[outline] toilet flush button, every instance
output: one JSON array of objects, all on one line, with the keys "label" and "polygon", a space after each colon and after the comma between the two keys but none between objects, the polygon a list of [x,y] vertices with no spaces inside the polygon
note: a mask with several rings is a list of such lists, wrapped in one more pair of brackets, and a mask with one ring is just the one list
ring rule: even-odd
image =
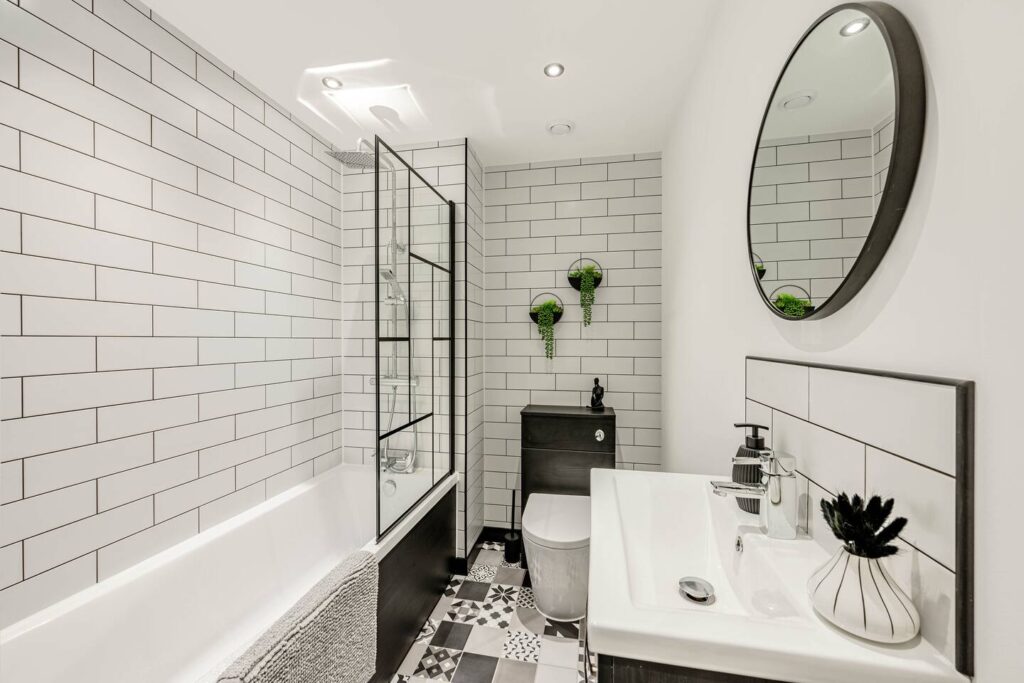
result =
[{"label": "toilet flush button", "polygon": [[595,437],[596,441],[601,442],[603,441],[605,437],[605,433],[603,429],[597,429],[595,432]]}]

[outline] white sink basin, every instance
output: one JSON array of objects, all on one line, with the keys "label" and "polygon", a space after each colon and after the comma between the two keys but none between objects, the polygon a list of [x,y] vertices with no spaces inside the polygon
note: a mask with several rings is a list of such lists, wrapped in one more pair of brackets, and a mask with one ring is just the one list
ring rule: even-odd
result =
[{"label": "white sink basin", "polygon": [[[591,556],[588,614],[590,648],[600,654],[793,682],[852,683],[967,681],[933,646],[919,638],[900,646],[877,645],[844,633],[815,615],[806,594],[806,580],[829,556],[825,549],[807,537],[789,541],[769,539],[758,528],[758,517],[739,510],[734,499],[713,496],[708,476],[594,469],[591,486]],[[696,576],[713,584],[716,599],[710,604],[695,604],[679,594],[679,578]],[[742,541],[742,552],[736,551],[737,537]]]}]

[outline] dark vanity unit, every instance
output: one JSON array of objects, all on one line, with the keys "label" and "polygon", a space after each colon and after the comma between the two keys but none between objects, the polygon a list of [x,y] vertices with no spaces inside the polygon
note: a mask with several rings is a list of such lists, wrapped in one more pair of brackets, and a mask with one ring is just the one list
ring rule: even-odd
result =
[{"label": "dark vanity unit", "polygon": [[523,510],[531,493],[590,495],[590,475],[580,477],[580,469],[615,468],[615,410],[609,406],[598,412],[588,407],[528,405],[521,412],[522,481]]}]

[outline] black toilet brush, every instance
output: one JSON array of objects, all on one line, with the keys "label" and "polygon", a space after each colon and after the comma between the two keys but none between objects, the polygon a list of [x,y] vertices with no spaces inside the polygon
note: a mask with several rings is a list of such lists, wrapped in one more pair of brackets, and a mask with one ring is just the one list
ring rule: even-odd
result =
[{"label": "black toilet brush", "polygon": [[504,558],[506,562],[513,563],[518,563],[520,559],[520,535],[515,529],[514,525],[516,497],[516,490],[512,491],[512,503],[510,529],[504,536]]}]

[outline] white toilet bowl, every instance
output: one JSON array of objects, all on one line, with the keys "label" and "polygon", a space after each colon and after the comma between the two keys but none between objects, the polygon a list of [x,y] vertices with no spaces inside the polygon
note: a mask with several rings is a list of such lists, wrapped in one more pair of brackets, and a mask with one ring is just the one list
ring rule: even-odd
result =
[{"label": "white toilet bowl", "polygon": [[586,496],[532,493],[522,517],[523,538],[532,586],[538,611],[553,621],[573,621],[585,617],[588,587],[590,524],[590,497]]}]

